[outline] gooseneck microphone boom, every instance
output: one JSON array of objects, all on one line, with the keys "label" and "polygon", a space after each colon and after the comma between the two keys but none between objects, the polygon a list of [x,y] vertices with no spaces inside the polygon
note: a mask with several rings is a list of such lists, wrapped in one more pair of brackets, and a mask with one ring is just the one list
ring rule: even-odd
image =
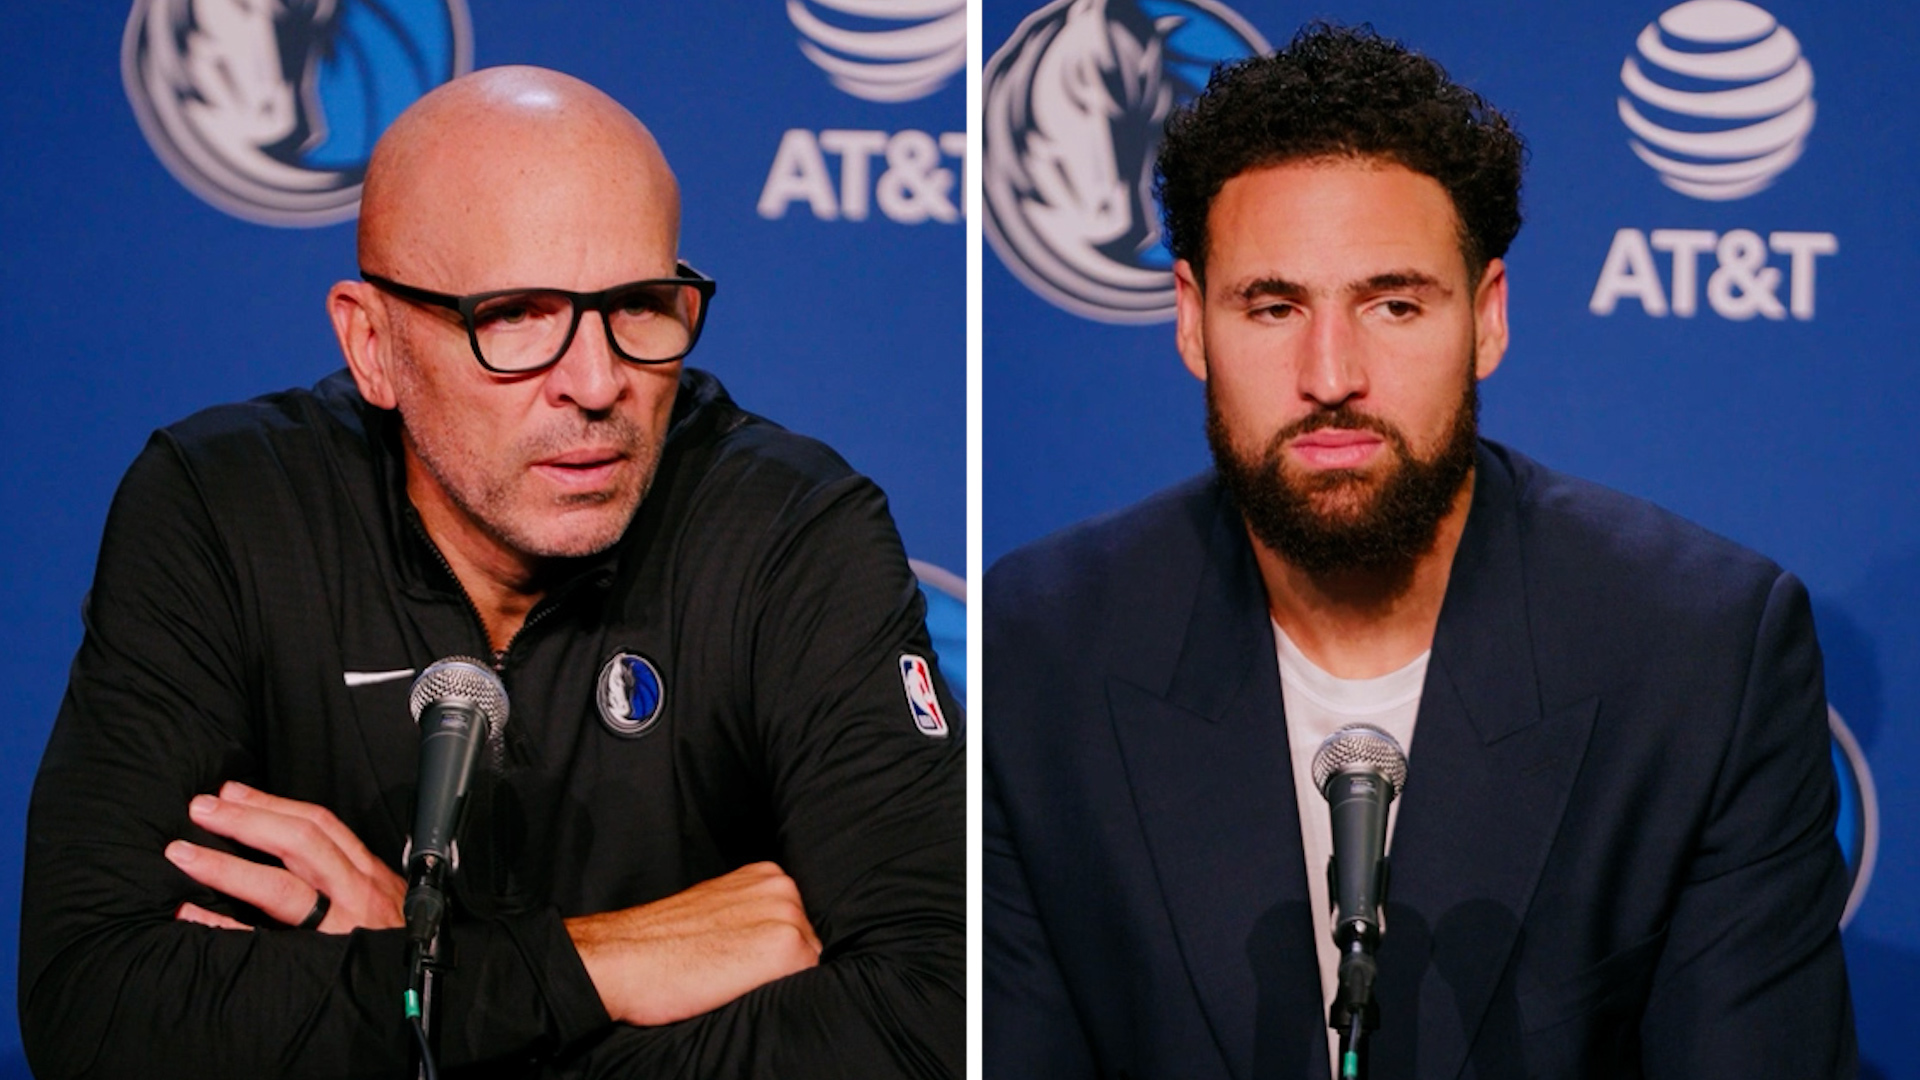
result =
[{"label": "gooseneck microphone boom", "polygon": [[403,909],[410,940],[423,946],[433,939],[446,908],[445,880],[467,795],[483,748],[508,719],[506,691],[497,676],[481,662],[467,657],[453,657],[434,662],[413,683],[409,704],[421,732],[416,810],[407,866],[408,890]]},{"label": "gooseneck microphone boom", "polygon": [[1340,953],[1335,996],[1330,1008],[1329,1024],[1344,1034],[1340,1080],[1355,1080],[1362,1075],[1365,1034],[1378,1026],[1378,1011],[1372,993],[1377,967],[1373,956],[1384,930],[1381,914],[1388,890],[1388,865],[1385,852],[1389,806],[1407,782],[1406,756],[1392,735],[1369,724],[1351,724],[1335,732],[1322,743],[1312,762],[1313,781],[1330,804],[1333,853],[1328,865],[1328,893],[1333,919],[1332,937]]}]

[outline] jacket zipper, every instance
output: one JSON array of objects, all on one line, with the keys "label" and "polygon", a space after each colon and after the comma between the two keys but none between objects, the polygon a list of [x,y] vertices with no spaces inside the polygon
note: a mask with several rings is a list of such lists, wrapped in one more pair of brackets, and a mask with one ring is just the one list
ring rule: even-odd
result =
[{"label": "jacket zipper", "polygon": [[493,650],[484,619],[470,595],[444,555],[428,534],[417,514],[408,514],[414,530],[429,549],[454,585],[480,633],[480,637],[490,655],[492,670],[504,677],[507,661],[512,648],[530,628],[546,618],[556,605],[561,593],[550,593],[539,601],[504,647]]}]

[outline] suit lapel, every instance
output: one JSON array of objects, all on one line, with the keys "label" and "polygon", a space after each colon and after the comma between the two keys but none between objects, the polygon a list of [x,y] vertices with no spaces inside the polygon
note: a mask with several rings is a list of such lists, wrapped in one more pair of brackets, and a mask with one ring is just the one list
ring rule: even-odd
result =
[{"label": "suit lapel", "polygon": [[[1458,1076],[1499,987],[1579,767],[1598,703],[1595,698],[1547,711],[1542,705],[1529,628],[1525,559],[1512,479],[1501,462],[1482,451],[1468,524],[1456,557],[1438,627],[1410,755],[1409,778],[1392,846],[1392,878],[1378,994],[1382,1028],[1375,1046],[1374,1076]],[[1506,1042],[1505,1033],[1489,1032],[1488,1046]],[[1515,1012],[1508,1007],[1493,1014],[1510,1021]]]},{"label": "suit lapel", "polygon": [[1182,635],[1172,668],[1112,678],[1107,689],[1111,713],[1139,817],[1182,960],[1230,1071],[1236,1077],[1326,1077],[1325,1026],[1280,688],[1263,587],[1236,514],[1222,497],[1204,553],[1169,553],[1174,572],[1188,574],[1192,604],[1187,620],[1167,617],[1163,634]]}]

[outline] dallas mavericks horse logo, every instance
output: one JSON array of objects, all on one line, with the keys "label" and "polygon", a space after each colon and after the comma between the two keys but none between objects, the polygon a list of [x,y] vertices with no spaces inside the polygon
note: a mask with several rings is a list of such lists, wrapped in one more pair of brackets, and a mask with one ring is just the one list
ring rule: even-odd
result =
[{"label": "dallas mavericks horse logo", "polygon": [[1854,735],[1837,712],[1830,705],[1828,711],[1832,761],[1838,783],[1840,802],[1836,832],[1851,878],[1850,896],[1840,923],[1843,927],[1853,918],[1870,884],[1879,845],[1880,819],[1877,792],[1866,758]]},{"label": "dallas mavericks horse logo", "polygon": [[124,85],[146,138],[172,174],[197,195],[226,212],[256,223],[289,226],[323,226],[355,215],[362,177],[375,140],[402,110],[425,92],[471,68],[471,40],[464,0],[135,0],[123,39],[122,70]]},{"label": "dallas mavericks horse logo", "polygon": [[664,699],[664,685],[658,670],[645,656],[633,651],[621,651],[610,657],[597,677],[595,699],[604,724],[615,734],[630,738],[645,734],[661,716]]},{"label": "dallas mavericks horse logo", "polygon": [[1268,51],[1266,41],[1239,15],[1213,0],[1055,0],[1027,18],[987,64],[985,77],[984,182],[987,236],[1004,263],[1030,288],[1067,311],[1109,323],[1163,322],[1174,315],[1172,256],[1162,241],[1150,184],[1164,122],[1174,105],[1197,95],[1214,65]]}]

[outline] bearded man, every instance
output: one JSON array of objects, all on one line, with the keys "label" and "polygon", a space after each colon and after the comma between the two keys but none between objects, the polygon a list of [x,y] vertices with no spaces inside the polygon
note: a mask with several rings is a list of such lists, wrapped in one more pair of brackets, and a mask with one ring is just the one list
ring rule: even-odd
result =
[{"label": "bearded man", "polygon": [[1371,1074],[1383,1077],[1850,1076],[1856,1052],[1837,922],[1846,898],[1820,666],[1806,590],[1775,564],[1644,503],[1556,473],[1476,434],[1476,387],[1507,353],[1508,246],[1518,230],[1523,144],[1506,118],[1427,59],[1367,32],[1316,25],[1279,53],[1225,68],[1169,123],[1156,174],[1177,279],[1177,350],[1204,387],[1215,470],[1129,509],[1043,540],[1003,559],[986,578],[986,1074],[991,1078],[1352,1076],[1342,1045],[1328,882],[1329,808],[1311,775],[1315,752],[1335,730],[1365,722],[1408,749],[1408,776],[1384,826],[1393,851],[1372,996]]}]

